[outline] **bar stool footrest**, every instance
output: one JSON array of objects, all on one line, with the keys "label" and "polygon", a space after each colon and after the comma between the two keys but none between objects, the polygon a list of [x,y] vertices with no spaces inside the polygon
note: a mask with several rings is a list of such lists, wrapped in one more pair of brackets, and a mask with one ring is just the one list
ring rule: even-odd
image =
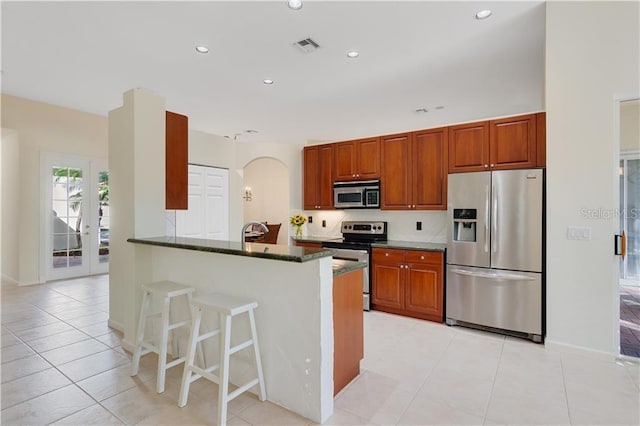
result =
[{"label": "bar stool footrest", "polygon": [[166,365],[165,369],[169,370],[168,369],[173,367],[186,361],[186,357],[182,357],[177,359],[176,359],[166,364]]},{"label": "bar stool footrest", "polygon": [[249,382],[233,391],[233,392],[229,393],[227,397],[229,401],[233,399],[241,394],[259,383],[259,379],[255,378]]},{"label": "bar stool footrest", "polygon": [[217,329],[212,331],[201,335],[197,338],[196,342],[199,342],[212,337],[216,337],[215,336],[220,334],[220,329]]},{"label": "bar stool footrest", "polygon": [[253,345],[253,339],[250,339],[233,347],[229,349],[229,355],[232,355],[241,350]]}]

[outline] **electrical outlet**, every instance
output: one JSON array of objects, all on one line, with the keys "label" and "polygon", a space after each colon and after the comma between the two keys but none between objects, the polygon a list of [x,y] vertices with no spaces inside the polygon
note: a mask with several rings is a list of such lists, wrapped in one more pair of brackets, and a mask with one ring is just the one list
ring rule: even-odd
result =
[{"label": "electrical outlet", "polygon": [[417,221],[416,224],[416,230],[420,231],[421,229],[422,231],[422,223],[421,221]]},{"label": "electrical outlet", "polygon": [[313,223],[313,219],[312,216],[308,216],[308,222],[309,224]]},{"label": "electrical outlet", "polygon": [[567,240],[582,240],[586,241],[591,240],[591,228],[587,227],[567,227]]},{"label": "electrical outlet", "polygon": [[322,227],[325,228],[326,228],[326,220],[322,220]]}]

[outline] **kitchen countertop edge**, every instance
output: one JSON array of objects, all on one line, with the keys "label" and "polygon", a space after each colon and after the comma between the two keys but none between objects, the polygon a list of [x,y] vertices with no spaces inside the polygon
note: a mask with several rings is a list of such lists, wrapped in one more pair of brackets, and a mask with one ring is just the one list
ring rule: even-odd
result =
[{"label": "kitchen countertop edge", "polygon": [[[422,242],[418,241],[407,241],[387,240],[389,241],[374,242],[370,245],[375,248],[403,249],[408,250],[420,250],[445,252],[447,245],[444,243]],[[291,237],[294,242],[300,242],[319,243],[342,240],[342,237],[324,236],[303,236],[299,237]]]},{"label": "kitchen countertop edge", "polygon": [[203,252],[216,253],[260,258],[301,263],[332,256],[335,251],[328,249],[324,249],[255,243],[246,243],[246,249],[242,251],[240,242],[180,237],[162,236],[164,237],[136,238],[130,238],[126,241],[132,243],[156,246],[191,250]]},{"label": "kitchen countertop edge", "polygon": [[333,262],[333,274],[334,278],[341,275],[352,272],[357,270],[367,268],[368,264],[364,262],[360,262],[334,259]]}]

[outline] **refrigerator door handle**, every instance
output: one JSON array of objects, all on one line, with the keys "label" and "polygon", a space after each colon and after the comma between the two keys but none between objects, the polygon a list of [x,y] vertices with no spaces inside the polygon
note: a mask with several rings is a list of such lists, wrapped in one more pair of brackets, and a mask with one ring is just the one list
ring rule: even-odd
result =
[{"label": "refrigerator door handle", "polygon": [[489,223],[489,185],[485,186],[485,204],[484,237],[484,251],[488,253]]},{"label": "refrigerator door handle", "polygon": [[498,249],[498,197],[497,192],[495,186],[492,189],[492,224],[491,239],[492,251],[495,253]]},{"label": "refrigerator door handle", "polygon": [[492,279],[495,280],[518,281],[532,281],[536,279],[528,276],[516,274],[498,273],[491,273],[471,271],[460,269],[452,269],[451,272],[461,275],[471,276],[475,277]]}]

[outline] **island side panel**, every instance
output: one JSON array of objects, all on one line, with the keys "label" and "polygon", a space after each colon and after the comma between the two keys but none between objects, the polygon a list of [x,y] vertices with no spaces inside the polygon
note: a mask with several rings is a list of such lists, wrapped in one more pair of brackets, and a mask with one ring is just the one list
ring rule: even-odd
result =
[{"label": "island side panel", "polygon": [[363,270],[359,269],[345,274],[334,277],[333,294],[334,344],[334,395],[338,394],[343,388],[360,374],[360,362],[364,357],[363,324],[362,293]]},{"label": "island side panel", "polygon": [[[197,294],[216,292],[257,300],[259,306],[255,312],[259,342],[266,384],[267,399],[320,424],[333,414],[333,367],[332,270],[330,257],[299,263],[161,247],[143,247],[136,244],[136,252],[151,249],[151,279],[157,281],[166,279],[196,287]],[[231,381],[240,384],[246,382],[246,370],[237,362],[231,373]],[[247,331],[246,319],[234,320],[234,332],[243,333]],[[217,360],[217,352],[213,346],[205,346],[205,355],[208,360]]]}]

